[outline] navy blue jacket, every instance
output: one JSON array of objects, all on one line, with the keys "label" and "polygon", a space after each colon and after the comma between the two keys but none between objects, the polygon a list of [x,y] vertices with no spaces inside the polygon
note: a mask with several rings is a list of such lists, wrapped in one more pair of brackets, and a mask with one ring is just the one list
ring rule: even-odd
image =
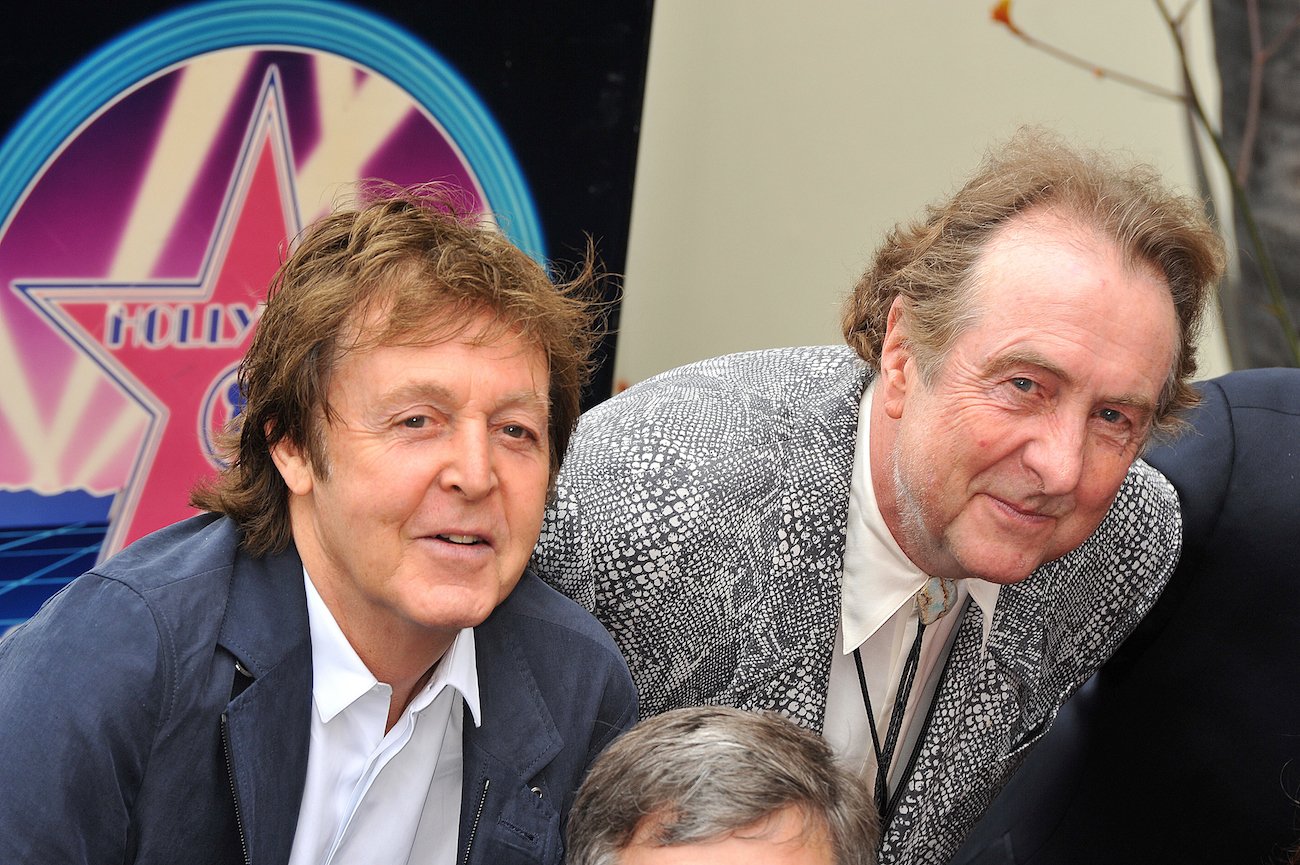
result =
[{"label": "navy blue jacket", "polygon": [[[295,550],[257,559],[238,550],[238,532],[228,519],[203,514],[151,535],[69,585],[0,643],[0,863],[284,863],[291,850],[306,773],[312,684],[310,642],[301,564]],[[635,693],[625,665],[608,635],[589,615],[527,573],[512,593],[475,632],[483,727],[466,720],[458,863],[561,863],[561,827],[585,770],[601,749],[637,718]]]},{"label": "navy blue jacket", "polygon": [[1056,724],[1003,791],[952,863],[967,865],[1268,865],[1290,861],[1289,851],[1300,842],[1300,369],[1239,371],[1201,384],[1204,403],[1190,415],[1194,430],[1144,456],[1170,479],[1179,493],[1184,529],[1183,551],[1176,572],[1155,607],[1112,660],[1059,713]]}]

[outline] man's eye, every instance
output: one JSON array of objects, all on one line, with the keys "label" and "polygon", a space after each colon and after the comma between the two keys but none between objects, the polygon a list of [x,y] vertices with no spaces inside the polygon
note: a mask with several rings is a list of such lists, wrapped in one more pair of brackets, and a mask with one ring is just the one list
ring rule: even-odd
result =
[{"label": "man's eye", "polygon": [[508,436],[512,438],[524,439],[532,436],[531,430],[521,425],[513,424],[504,426],[502,431]]},{"label": "man's eye", "polygon": [[1033,380],[1025,377],[1016,377],[1009,380],[1011,385],[1018,390],[1024,392],[1028,392],[1032,390],[1034,386]]},{"label": "man's eye", "polygon": [[402,420],[402,426],[411,429],[420,429],[426,426],[428,422],[428,418],[424,416],[412,416]]},{"label": "man's eye", "polygon": [[1098,412],[1098,416],[1104,421],[1109,424],[1116,424],[1124,422],[1126,418],[1122,412],[1114,409],[1103,409]]}]

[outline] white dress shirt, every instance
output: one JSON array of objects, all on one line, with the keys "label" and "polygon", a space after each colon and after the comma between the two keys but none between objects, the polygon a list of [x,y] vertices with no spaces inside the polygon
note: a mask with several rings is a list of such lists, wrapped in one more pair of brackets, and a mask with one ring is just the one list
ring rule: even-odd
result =
[{"label": "white dress shirt", "polygon": [[[824,735],[839,759],[874,785],[877,763],[853,651],[859,649],[880,739],[883,745],[893,711],[901,674],[919,625],[913,597],[929,578],[905,556],[883,519],[874,494],[868,445],[873,381],[861,399],[849,504],[841,604],[841,619],[831,666]],[[890,794],[897,787],[924,725],[924,720],[968,598],[973,598],[983,614],[984,642],[988,639],[999,586],[984,580],[958,580],[956,607],[925,629],[915,681],[904,711],[903,720],[888,779]]]},{"label": "white dress shirt", "polygon": [[454,863],[458,844],[463,758],[461,733],[466,705],[478,726],[480,710],[473,629],[462,629],[437,665],[427,684],[415,695],[390,731],[385,732],[393,688],[378,681],[359,658],[304,570],[312,649],[313,705],[306,781],[289,865],[353,865],[357,863]]}]

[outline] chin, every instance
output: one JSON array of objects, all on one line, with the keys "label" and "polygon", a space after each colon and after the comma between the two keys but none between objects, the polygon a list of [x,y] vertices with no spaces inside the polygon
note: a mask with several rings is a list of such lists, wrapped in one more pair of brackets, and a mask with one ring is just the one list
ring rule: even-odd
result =
[{"label": "chin", "polygon": [[1033,574],[1032,570],[1028,572],[1018,572],[1012,573],[1000,572],[986,573],[988,574],[975,573],[971,575],[974,578],[1000,585],[1012,585],[1023,581]]},{"label": "chin", "polygon": [[1028,563],[1022,560],[1008,561],[958,561],[967,578],[974,578],[1001,585],[1008,585],[1018,583],[1029,577],[1038,566],[1037,562]]},{"label": "chin", "polygon": [[501,600],[494,594],[474,592],[469,596],[451,597],[443,596],[435,605],[425,608],[417,618],[426,628],[444,630],[476,627],[488,618]]}]

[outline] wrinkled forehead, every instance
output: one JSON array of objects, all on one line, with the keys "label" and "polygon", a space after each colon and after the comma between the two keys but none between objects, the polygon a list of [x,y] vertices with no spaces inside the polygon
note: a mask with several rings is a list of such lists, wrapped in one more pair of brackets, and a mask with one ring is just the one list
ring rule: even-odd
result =
[{"label": "wrinkled forehead", "polygon": [[409,292],[387,289],[374,292],[355,307],[344,320],[334,341],[335,362],[348,353],[386,346],[431,345],[458,339],[478,345],[512,339],[519,340],[522,351],[541,347],[527,337],[522,326],[481,302],[468,302],[450,295],[426,289],[417,303],[411,303]]},{"label": "wrinkled forehead", "polygon": [[1101,220],[1076,213],[1061,206],[1048,204],[1036,206],[1016,214],[1002,223],[990,233],[982,248],[972,274],[977,286],[985,282],[996,262],[1014,254],[1033,259],[1036,252],[1056,249],[1078,256],[1095,258],[1109,263],[1130,274],[1159,282],[1168,289],[1170,281],[1157,262],[1114,236],[1105,229]]},{"label": "wrinkled forehead", "polygon": [[395,308],[391,297],[376,295],[374,301],[359,303],[343,321],[328,351],[330,355],[321,372],[321,385],[317,410],[327,418],[331,417],[334,408],[332,394],[342,367],[353,359],[384,348],[433,346],[458,340],[478,347],[493,344],[515,344],[520,355],[535,354],[542,376],[549,376],[549,359],[544,349],[536,340],[529,337],[521,326],[503,318],[485,305],[461,305],[453,303],[419,310],[418,314]]},{"label": "wrinkled forehead", "polygon": [[687,824],[696,830],[705,821],[683,817],[671,807],[661,807],[641,819],[619,857],[620,865],[740,865],[759,863],[766,865],[832,865],[835,856],[826,819],[799,804],[789,803],[745,826],[723,829],[706,837],[695,837],[699,832],[682,831]]},{"label": "wrinkled forehead", "polygon": [[[1121,316],[1123,306],[1137,302],[1134,295],[1140,293],[1162,326],[1136,336],[1153,351],[1167,354],[1172,367],[1179,342],[1178,313],[1168,279],[1158,264],[1134,251],[1126,250],[1119,241],[1083,219],[1048,209],[1034,209],[1018,215],[997,228],[981,251],[970,276],[967,325],[1013,319],[1034,303],[1067,321],[1096,315]],[[1126,287],[1115,294],[1115,286]]]}]

